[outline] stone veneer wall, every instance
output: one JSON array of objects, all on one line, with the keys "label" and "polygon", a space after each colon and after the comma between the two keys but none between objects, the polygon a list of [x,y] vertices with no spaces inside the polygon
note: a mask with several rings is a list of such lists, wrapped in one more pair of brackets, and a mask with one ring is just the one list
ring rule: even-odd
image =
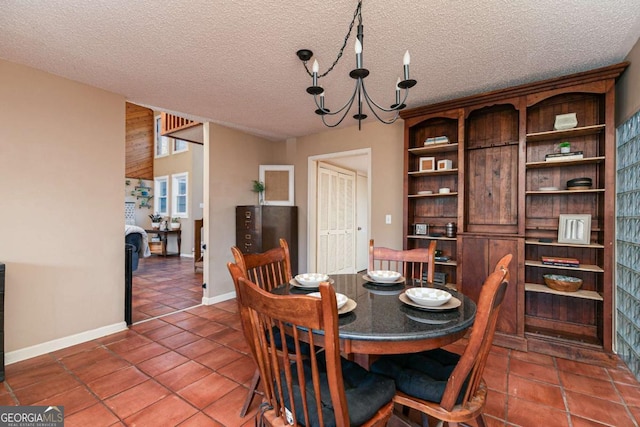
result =
[{"label": "stone veneer wall", "polygon": [[617,191],[616,202],[617,206],[616,221],[616,290],[617,324],[616,328],[617,344],[617,352],[637,378],[640,378],[640,110],[628,120],[617,128]]}]

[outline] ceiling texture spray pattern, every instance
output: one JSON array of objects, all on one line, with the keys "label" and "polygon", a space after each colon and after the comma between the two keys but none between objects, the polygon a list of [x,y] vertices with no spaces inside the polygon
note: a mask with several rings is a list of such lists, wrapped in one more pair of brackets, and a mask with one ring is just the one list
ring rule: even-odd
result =
[{"label": "ceiling texture spray pattern", "polygon": [[[310,80],[295,52],[302,48],[312,49],[323,74],[335,58],[346,33],[358,0],[304,0],[289,2],[273,0],[233,1],[194,0],[190,2],[101,0],[51,0],[44,2],[10,0],[3,3],[0,18],[0,57],[125,96],[131,102],[202,121],[207,120],[275,140],[325,131],[312,99],[305,91]],[[365,83],[375,101],[388,106],[394,102],[396,79],[402,76],[402,60],[405,49],[411,52],[411,77],[418,81],[407,102],[409,108],[496,89],[582,71],[622,61],[640,36],[640,6],[637,0],[444,1],[364,0],[362,11],[364,25],[364,66],[372,72]],[[319,83],[327,90],[327,106],[342,104],[354,88],[348,72],[356,66],[352,37],[337,68]],[[357,125],[357,121],[347,118],[341,126]],[[363,125],[376,119],[370,116]]]}]

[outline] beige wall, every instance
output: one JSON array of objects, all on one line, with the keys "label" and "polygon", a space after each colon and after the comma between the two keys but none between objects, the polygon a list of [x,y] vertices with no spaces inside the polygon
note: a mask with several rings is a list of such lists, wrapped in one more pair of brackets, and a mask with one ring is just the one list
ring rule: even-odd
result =
[{"label": "beige wall", "polygon": [[[361,132],[356,125],[344,129],[330,130],[326,132],[286,141],[286,162],[295,165],[295,202],[299,210],[299,263],[301,272],[307,267],[308,189],[308,157],[368,148],[371,148],[371,174],[370,178],[371,196],[370,202],[371,210],[370,236],[375,239],[377,245],[402,248],[403,212],[403,137],[404,125],[402,120],[398,120],[394,125],[387,125],[377,122],[363,124]],[[385,224],[385,217],[389,213],[392,217],[392,225]]]},{"label": "beige wall", "polygon": [[[188,218],[181,218],[181,254],[189,256],[193,255],[194,229],[194,219],[201,219],[203,211],[199,204],[203,201],[203,191],[202,187],[203,175],[204,151],[202,144],[189,143],[189,147],[188,151],[174,154],[158,158],[154,160],[154,177],[161,176],[168,176],[169,202],[169,212],[167,216],[171,218],[172,203],[171,205],[172,184],[171,175],[178,173],[188,172],[189,180],[189,197]],[[177,244],[176,239],[170,237],[167,248],[169,252],[177,252]],[[147,228],[151,227],[150,219],[147,219]],[[173,138],[170,143],[173,144]]]},{"label": "beige wall", "polygon": [[218,296],[234,291],[234,287],[225,263],[233,260],[230,249],[235,243],[235,206],[240,205],[254,205],[258,203],[257,194],[251,191],[252,181],[259,178],[259,164],[272,164],[282,157],[283,142],[273,142],[214,124],[205,123],[205,144],[204,157],[210,159],[204,168],[205,218],[205,230],[207,249],[205,255],[210,263],[205,268],[204,276],[207,287],[204,297],[215,300]]},{"label": "beige wall", "polygon": [[620,125],[640,109],[640,38],[624,60],[631,62],[630,64],[618,81],[616,87],[616,126]]},{"label": "beige wall", "polygon": [[0,114],[2,121],[0,128],[0,181],[3,187],[0,214],[1,233],[0,262],[6,263],[5,326],[5,352],[10,352],[103,328],[122,328],[124,315],[123,181],[125,173],[125,101],[123,97],[19,65],[0,60]]},{"label": "beige wall", "polygon": [[[371,148],[371,221],[370,234],[379,245],[402,248],[403,206],[403,123],[401,119],[393,125],[384,125],[378,122],[363,125],[361,132],[356,126],[322,133],[282,142],[272,142],[213,124],[205,124],[205,142],[209,131],[210,146],[205,145],[205,155],[209,160],[209,166],[205,165],[205,198],[209,196],[209,212],[204,214],[210,221],[205,225],[208,238],[208,249],[209,271],[205,271],[205,281],[209,284],[204,296],[213,302],[219,297],[234,291],[225,263],[232,260],[230,247],[235,244],[235,206],[257,204],[257,195],[251,191],[252,180],[258,179],[259,164],[293,164],[295,168],[295,203],[298,207],[299,237],[299,264],[303,270],[307,266],[308,188],[308,157]],[[385,224],[385,214],[392,214],[392,225]]]}]

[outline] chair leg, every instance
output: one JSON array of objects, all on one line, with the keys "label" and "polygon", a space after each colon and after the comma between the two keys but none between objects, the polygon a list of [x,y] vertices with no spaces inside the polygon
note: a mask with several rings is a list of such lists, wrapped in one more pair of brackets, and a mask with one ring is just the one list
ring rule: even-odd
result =
[{"label": "chair leg", "polygon": [[249,388],[248,393],[243,406],[240,413],[240,417],[244,417],[250,405],[256,392],[257,387],[260,379],[260,373],[258,369],[256,369],[251,383]]},{"label": "chair leg", "polygon": [[475,420],[478,427],[486,427],[486,425],[483,414],[481,413]]}]

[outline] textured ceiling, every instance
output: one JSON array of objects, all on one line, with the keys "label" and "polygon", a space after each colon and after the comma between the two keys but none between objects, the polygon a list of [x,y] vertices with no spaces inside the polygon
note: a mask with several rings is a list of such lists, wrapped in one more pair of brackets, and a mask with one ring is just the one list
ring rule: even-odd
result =
[{"label": "textured ceiling", "polygon": [[[336,57],[358,1],[354,0],[300,0],[293,2],[270,0],[235,1],[61,0],[3,0],[0,16],[0,58],[23,64],[126,96],[127,101],[197,119],[212,121],[272,139],[282,139],[320,132],[326,129],[314,112],[313,98],[304,91],[311,81],[294,52],[304,47],[313,50],[323,73]],[[393,104],[396,78],[401,76],[404,50],[411,50],[411,76],[419,81],[406,102],[411,107],[591,69],[622,61],[640,36],[640,5],[638,0],[419,0],[364,0],[362,9],[364,29],[364,65],[372,72],[365,82],[375,101],[383,105]],[[327,108],[343,104],[354,85],[347,73],[355,66],[352,38],[335,70],[319,82],[325,87]],[[342,126],[353,126],[354,120],[347,117]]]}]

